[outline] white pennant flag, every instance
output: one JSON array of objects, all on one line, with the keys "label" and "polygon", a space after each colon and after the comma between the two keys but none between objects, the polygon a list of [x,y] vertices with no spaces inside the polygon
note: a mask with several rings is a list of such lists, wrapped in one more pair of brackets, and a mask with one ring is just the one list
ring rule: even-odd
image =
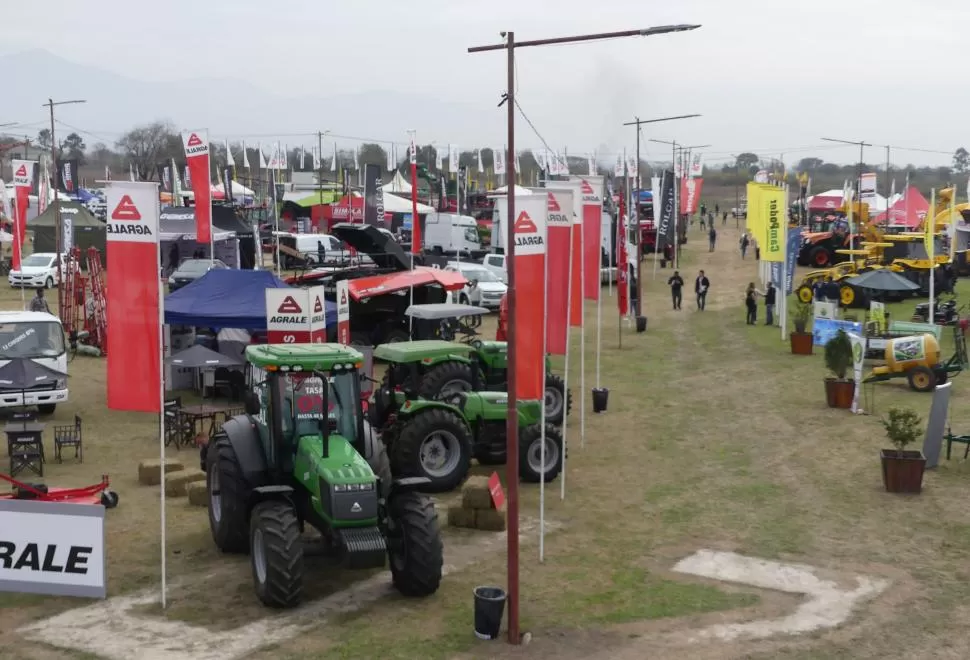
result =
[{"label": "white pennant flag", "polygon": [[354,171],[359,171],[360,167],[359,166],[359,146],[354,148],[353,153],[353,167]]},{"label": "white pennant flag", "polygon": [[129,163],[129,177],[131,182],[133,182],[136,180],[135,175],[133,164]]},{"label": "white pennant flag", "polygon": [[505,147],[493,149],[493,170],[495,175],[502,175],[506,174],[506,158]]},{"label": "white pennant flag", "polygon": [[390,172],[394,171],[395,167],[394,156],[394,146],[392,142],[388,147],[386,154],[386,169]]},{"label": "white pennant flag", "polygon": [[483,171],[482,157],[481,153],[481,149],[480,148],[476,150],[477,158],[477,169],[478,173]]},{"label": "white pennant flag", "polygon": [[312,164],[314,170],[321,170],[321,155],[319,150],[319,146],[315,146],[311,148]]},{"label": "white pennant flag", "polygon": [[242,141],[243,168],[250,169],[250,165],[245,141]]},{"label": "white pennant flag", "polygon": [[5,183],[2,178],[0,181],[0,215],[9,219],[12,219],[12,211]]},{"label": "white pennant flag", "polygon": [[415,134],[413,131],[410,135],[409,154],[409,164],[417,164],[417,148],[415,138]]},{"label": "white pennant flag", "polygon": [[259,159],[259,170],[263,170],[267,169],[267,165],[264,154],[261,148],[261,143],[258,143],[257,148]]},{"label": "white pennant flag", "polygon": [[460,163],[460,151],[458,145],[453,144],[449,144],[449,173],[458,174]]},{"label": "white pennant flag", "polygon": [[702,177],[703,173],[703,154],[697,153],[692,156],[689,175],[691,178]]},{"label": "white pennant flag", "polygon": [[338,165],[339,161],[338,156],[338,151],[336,142],[333,142],[333,150],[331,162],[331,171],[336,174],[338,170]]},{"label": "white pennant flag", "polygon": [[638,166],[637,159],[635,153],[627,156],[627,175],[631,178],[636,178],[638,175]]},{"label": "white pennant flag", "polygon": [[305,147],[301,146],[300,150],[299,167],[300,171],[305,169]]},{"label": "white pennant flag", "polygon": [[231,167],[235,167],[235,164],[232,152],[231,151],[229,143],[227,138],[225,141],[226,157],[227,166]]},{"label": "white pennant flag", "polygon": [[441,172],[443,169],[444,150],[435,146],[435,167],[436,171]]},{"label": "white pennant flag", "polygon": [[519,153],[517,150],[514,154],[514,156],[515,168],[516,172],[521,172]]},{"label": "white pennant flag", "polygon": [[283,149],[281,153],[281,165],[280,169],[287,170],[289,169],[288,157],[289,149],[287,144],[284,144]]},{"label": "white pennant flag", "polygon": [[614,177],[623,177],[625,172],[625,165],[622,154],[617,154],[616,161],[614,167]]},{"label": "white pennant flag", "polygon": [[569,165],[568,160],[568,153],[566,149],[564,149],[560,158],[560,175],[569,175],[570,173]]},{"label": "white pennant flag", "polygon": [[596,174],[595,155],[595,151],[594,154],[588,156],[587,162],[588,176],[595,176]]}]

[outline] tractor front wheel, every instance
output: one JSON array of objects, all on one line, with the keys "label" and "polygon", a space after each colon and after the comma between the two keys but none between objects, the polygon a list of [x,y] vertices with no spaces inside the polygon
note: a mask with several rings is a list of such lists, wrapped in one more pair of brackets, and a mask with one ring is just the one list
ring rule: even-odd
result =
[{"label": "tractor front wheel", "polygon": [[215,437],[206,454],[207,462],[206,470],[208,497],[208,514],[211,532],[217,547],[223,552],[244,554],[249,551],[249,523],[247,515],[246,497],[247,489],[238,460],[231,444],[224,432],[220,432]]},{"label": "tractor front wheel", "polygon": [[907,380],[910,387],[914,390],[920,392],[932,392],[936,385],[936,378],[932,370],[925,366],[920,365],[913,368],[907,373]]},{"label": "tractor front wheel", "polygon": [[393,496],[389,502],[387,530],[387,548],[393,584],[402,595],[410,597],[422,597],[431,595],[437,591],[441,583],[443,564],[443,547],[439,525],[433,502],[428,497],[415,492],[403,492]]},{"label": "tractor front wheel", "polygon": [[251,561],[253,577],[257,596],[267,606],[278,608],[291,608],[299,604],[302,596],[304,568],[303,547],[300,541],[299,524],[294,509],[289,503],[281,501],[267,501],[256,506],[253,511],[250,525]]},{"label": "tractor front wheel", "polygon": [[840,291],[840,302],[845,307],[851,307],[856,303],[857,295],[855,289],[851,286],[846,284],[841,286]]},{"label": "tractor front wheel", "polygon": [[[466,363],[455,361],[449,361],[437,365],[429,370],[423,375],[418,391],[420,397],[430,400],[439,400],[454,404],[457,404],[457,397],[460,393],[472,391],[474,384],[474,371],[477,367]],[[479,374],[478,383],[481,388],[484,384],[484,376]]]},{"label": "tractor front wheel", "polygon": [[396,476],[425,477],[432,482],[421,489],[433,493],[453,491],[463,481],[469,471],[472,451],[472,444],[469,430],[462,418],[448,410],[440,409],[429,409],[403,421],[399,434],[389,446],[392,471]]},{"label": "tractor front wheel", "polygon": [[571,408],[571,393],[566,389],[566,385],[563,378],[554,374],[546,374],[545,399],[545,420],[551,424],[562,425]]},{"label": "tractor front wheel", "polygon": [[811,286],[804,284],[797,289],[796,295],[799,301],[803,303],[808,304],[812,302],[814,297],[814,292]]},{"label": "tractor front wheel", "polygon": [[832,259],[828,250],[823,247],[814,247],[809,253],[809,263],[813,265],[817,268],[825,268],[831,265]]},{"label": "tractor front wheel", "polygon": [[562,470],[563,458],[563,440],[559,429],[548,423],[545,428],[545,462],[542,461],[542,448],[543,440],[541,430],[541,426],[537,424],[526,427],[520,431],[519,446],[520,453],[519,474],[522,481],[533,483],[543,481],[547,483],[555,479]]}]

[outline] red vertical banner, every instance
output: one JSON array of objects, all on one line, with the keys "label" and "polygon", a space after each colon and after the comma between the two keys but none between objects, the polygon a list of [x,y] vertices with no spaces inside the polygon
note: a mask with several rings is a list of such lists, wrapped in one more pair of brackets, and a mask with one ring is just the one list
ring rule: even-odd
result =
[{"label": "red vertical banner", "polygon": [[546,302],[547,311],[546,322],[546,353],[554,355],[566,355],[569,321],[569,296],[571,235],[573,222],[573,195],[570,190],[534,189],[538,193],[546,193],[548,198],[546,255],[547,263]]},{"label": "red vertical banner", "polygon": [[337,314],[337,342],[345,345],[349,345],[351,340],[350,327],[349,280],[340,280],[336,286]]},{"label": "red vertical banner", "polygon": [[703,179],[699,177],[694,178],[686,177],[681,181],[680,200],[681,214],[692,215],[697,214],[703,183]]},{"label": "red vertical banner", "polygon": [[326,333],[327,321],[325,307],[324,286],[320,286],[312,287],[307,290],[308,300],[308,305],[310,309],[310,343],[326,343]]},{"label": "red vertical banner", "polygon": [[193,189],[195,205],[196,230],[197,242],[202,243],[210,243],[212,239],[211,231],[211,188],[209,144],[206,130],[182,132],[183,144],[187,162],[187,169],[193,182]]},{"label": "red vertical banner", "polygon": [[310,310],[306,290],[291,288],[267,288],[265,294],[267,325],[267,341],[271,344],[290,344],[311,343]]},{"label": "red vertical banner", "polygon": [[513,228],[515,241],[515,274],[516,364],[512,365],[517,379],[517,395],[520,400],[544,400],[543,384],[545,368],[544,339],[546,237],[548,197],[543,195],[515,195],[516,215]]},{"label": "red vertical banner", "polygon": [[15,188],[15,201],[16,205],[14,221],[14,235],[12,261],[12,269],[20,269],[22,256],[22,250],[25,239],[27,210],[29,203],[29,194],[33,185],[35,161],[12,160],[13,180]]},{"label": "red vertical banner", "polygon": [[628,277],[629,267],[627,263],[628,258],[626,246],[628,234],[625,203],[625,195],[621,193],[619,203],[619,210],[617,222],[617,230],[616,243],[618,247],[617,262],[617,303],[620,316],[626,316],[629,312],[629,286]]},{"label": "red vertical banner", "polygon": [[106,286],[107,344],[107,404],[110,409],[160,413],[160,389],[163,385],[160,356],[161,320],[159,245],[158,241],[159,211],[157,183],[113,181],[107,183],[106,256],[107,282]]},{"label": "red vertical banner", "polygon": [[580,199],[583,234],[584,269],[583,278],[583,297],[588,300],[598,301],[601,287],[602,237],[602,199],[603,177],[599,176],[580,177]]}]

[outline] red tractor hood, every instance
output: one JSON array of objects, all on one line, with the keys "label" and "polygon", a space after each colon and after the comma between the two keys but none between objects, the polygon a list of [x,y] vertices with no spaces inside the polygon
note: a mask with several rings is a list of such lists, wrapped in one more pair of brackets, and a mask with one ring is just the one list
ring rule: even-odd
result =
[{"label": "red tractor hood", "polygon": [[350,280],[348,289],[351,296],[355,301],[405,290],[414,287],[437,285],[448,291],[455,291],[460,290],[468,283],[465,277],[457,272],[427,267],[416,267],[412,270],[388,274],[381,274]]}]

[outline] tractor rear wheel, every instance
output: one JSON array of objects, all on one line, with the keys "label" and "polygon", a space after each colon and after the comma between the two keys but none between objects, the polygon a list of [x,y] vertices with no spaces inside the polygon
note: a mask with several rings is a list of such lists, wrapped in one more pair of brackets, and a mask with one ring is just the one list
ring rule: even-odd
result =
[{"label": "tractor rear wheel", "polygon": [[818,268],[825,268],[831,265],[832,259],[830,253],[825,247],[817,246],[810,251],[808,257],[809,263]]},{"label": "tractor rear wheel", "polygon": [[251,561],[253,577],[257,596],[267,606],[279,608],[289,608],[298,605],[302,596],[304,568],[303,547],[300,541],[299,523],[293,507],[287,502],[274,500],[261,503],[254,508],[250,522]]},{"label": "tractor rear wheel", "polygon": [[379,435],[369,423],[364,422],[364,444],[365,452],[364,457],[374,473],[380,480],[381,489],[380,496],[384,498],[388,495],[392,481],[392,475],[389,458],[385,447]]},{"label": "tractor rear wheel", "polygon": [[542,462],[542,446],[541,425],[535,424],[524,428],[520,431],[519,446],[520,453],[519,474],[522,481],[533,483],[543,481],[547,483],[555,479],[562,470],[563,458],[563,442],[560,429],[548,423],[545,428],[545,463]]},{"label": "tractor rear wheel", "polygon": [[443,565],[443,548],[438,520],[433,503],[430,498],[415,492],[403,492],[392,497],[389,503],[387,537],[387,549],[394,587],[404,596],[419,597],[431,595],[437,591],[441,582]]},{"label": "tractor rear wheel", "polygon": [[920,392],[932,392],[936,385],[936,378],[932,370],[925,366],[920,365],[913,368],[907,373],[907,380],[910,387],[914,390]]},{"label": "tractor rear wheel", "polygon": [[571,393],[566,389],[566,385],[564,379],[558,375],[546,373],[545,398],[545,420],[549,423],[559,425],[563,424],[571,409]]},{"label": "tractor rear wheel", "polygon": [[429,478],[431,483],[421,489],[427,492],[435,493],[453,491],[464,479],[469,471],[472,451],[472,443],[469,430],[462,418],[448,410],[438,409],[428,409],[404,421],[399,433],[389,447],[392,472],[397,476]]},{"label": "tractor rear wheel", "polygon": [[[422,376],[418,392],[420,397],[430,400],[439,400],[453,404],[457,404],[457,395],[463,392],[473,391],[474,370],[476,366],[456,361],[448,361],[434,366]],[[484,376],[479,374],[478,383],[481,388],[484,384]]]},{"label": "tractor rear wheel", "polygon": [[851,307],[856,303],[857,295],[855,289],[851,286],[847,284],[843,284],[840,288],[840,301],[843,306],[847,307]]},{"label": "tractor rear wheel", "polygon": [[207,465],[206,469],[208,497],[208,514],[211,533],[217,546],[221,551],[229,553],[245,553],[249,551],[249,524],[246,500],[248,488],[234,450],[225,432],[218,432],[207,452]]},{"label": "tractor rear wheel", "polygon": [[811,286],[804,284],[799,286],[796,293],[798,300],[803,303],[808,304],[812,302],[814,297],[814,292]]}]

